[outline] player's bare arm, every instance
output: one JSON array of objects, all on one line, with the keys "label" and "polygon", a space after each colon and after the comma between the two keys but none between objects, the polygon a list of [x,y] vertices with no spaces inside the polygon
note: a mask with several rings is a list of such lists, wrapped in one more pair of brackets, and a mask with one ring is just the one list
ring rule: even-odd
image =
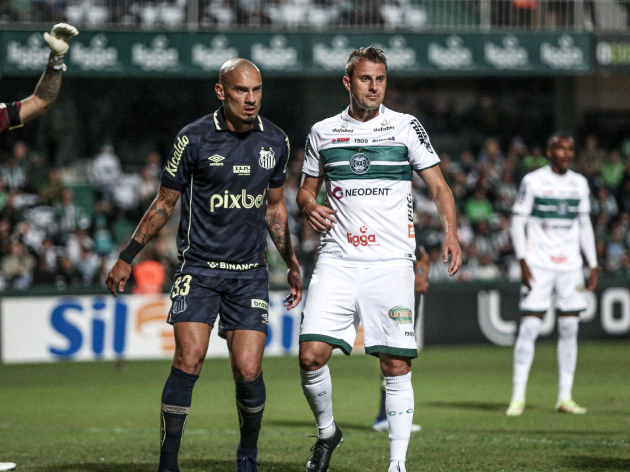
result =
[{"label": "player's bare arm", "polygon": [[34,91],[33,95],[21,101],[21,106],[19,115],[21,123],[25,123],[33,119],[42,114],[50,108],[57,99],[61,84],[62,74],[65,69],[64,58],[69,49],[70,41],[72,37],[78,34],[77,28],[64,23],[60,23],[53,27],[51,33],[45,33],[44,38],[49,45],[51,50],[47,66]]},{"label": "player's bare arm", "polygon": [[299,265],[292,246],[288,223],[288,219],[286,207],[283,196],[283,186],[278,188],[269,188],[269,194],[266,215],[266,219],[268,231],[276,247],[288,268],[288,273],[287,278],[290,288],[290,294],[285,298],[284,303],[288,310],[296,307],[301,300],[302,296],[302,283]]},{"label": "player's bare arm", "polygon": [[[149,242],[152,238],[164,225],[172,215],[181,192],[171,189],[160,184],[157,196],[141,220],[129,244],[123,253],[131,246],[136,253]],[[119,258],[109,272],[106,281],[107,288],[116,296],[119,288],[122,293],[131,273],[131,264]]]},{"label": "player's bare arm", "polygon": [[456,219],[456,211],[454,198],[450,189],[444,179],[439,166],[435,166],[418,172],[421,178],[422,178],[432,194],[439,215],[446,234],[443,250],[444,263],[447,263],[450,255],[451,259],[449,267],[449,275],[454,276],[460,268],[462,260],[462,252],[458,242]]},{"label": "player's bare arm", "polygon": [[309,224],[316,232],[326,232],[332,229],[337,221],[333,216],[337,211],[317,203],[317,196],[325,177],[316,178],[305,175],[299,192],[297,196],[297,203],[300,210],[307,218]]}]

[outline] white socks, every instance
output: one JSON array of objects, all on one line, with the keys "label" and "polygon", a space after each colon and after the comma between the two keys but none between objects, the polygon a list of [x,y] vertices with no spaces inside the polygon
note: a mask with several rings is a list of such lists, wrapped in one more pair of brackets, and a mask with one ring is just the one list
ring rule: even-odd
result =
[{"label": "white socks", "polygon": [[513,387],[512,402],[525,402],[525,394],[528,378],[534,355],[535,342],[538,336],[542,322],[540,318],[533,316],[524,316],[521,321],[519,331],[514,350]]},{"label": "white socks", "polygon": [[391,461],[389,471],[399,472],[405,472],[405,463],[407,450],[411,433],[411,428],[413,420],[414,404],[414,394],[411,381],[411,372],[405,375],[393,377],[385,377],[386,385],[386,408],[389,428],[390,448]]},{"label": "white socks", "polygon": [[332,436],[335,431],[335,427],[333,423],[332,400],[332,384],[328,366],[324,365],[323,367],[315,371],[308,372],[300,370],[301,381],[304,394],[315,417],[319,431],[318,437],[324,439]]},{"label": "white socks", "polygon": [[558,403],[572,398],[572,389],[577,358],[577,340],[579,317],[575,316],[563,316],[558,318],[558,336],[557,351],[559,371],[559,382]]}]

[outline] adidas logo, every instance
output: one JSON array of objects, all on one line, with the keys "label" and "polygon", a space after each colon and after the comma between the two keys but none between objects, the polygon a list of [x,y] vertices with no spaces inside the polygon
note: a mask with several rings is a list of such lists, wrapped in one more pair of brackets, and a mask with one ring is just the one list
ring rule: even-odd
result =
[{"label": "adidas logo", "polygon": [[211,161],[210,166],[222,166],[224,165],[221,161],[225,160],[225,157],[216,154],[207,158]]}]

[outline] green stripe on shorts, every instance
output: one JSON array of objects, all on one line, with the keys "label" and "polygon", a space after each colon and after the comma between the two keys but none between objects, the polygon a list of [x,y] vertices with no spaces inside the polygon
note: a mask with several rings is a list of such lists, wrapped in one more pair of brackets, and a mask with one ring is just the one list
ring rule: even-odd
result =
[{"label": "green stripe on shorts", "polygon": [[397,356],[412,358],[417,358],[418,354],[417,349],[399,348],[380,345],[365,347],[365,353],[378,357],[378,353],[384,353]]},{"label": "green stripe on shorts", "polygon": [[352,348],[349,344],[344,341],[340,339],[324,335],[314,334],[305,334],[299,336],[299,342],[316,341],[327,343],[335,348],[340,348],[345,355],[350,355]]}]

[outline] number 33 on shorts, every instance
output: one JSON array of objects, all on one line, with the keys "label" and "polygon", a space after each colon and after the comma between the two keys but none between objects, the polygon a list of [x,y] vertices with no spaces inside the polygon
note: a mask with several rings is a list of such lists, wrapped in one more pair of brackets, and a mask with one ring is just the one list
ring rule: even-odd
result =
[{"label": "number 33 on shorts", "polygon": [[192,279],[191,275],[178,276],[174,282],[170,297],[173,299],[178,296],[185,296],[189,294],[190,288],[190,283]]}]

